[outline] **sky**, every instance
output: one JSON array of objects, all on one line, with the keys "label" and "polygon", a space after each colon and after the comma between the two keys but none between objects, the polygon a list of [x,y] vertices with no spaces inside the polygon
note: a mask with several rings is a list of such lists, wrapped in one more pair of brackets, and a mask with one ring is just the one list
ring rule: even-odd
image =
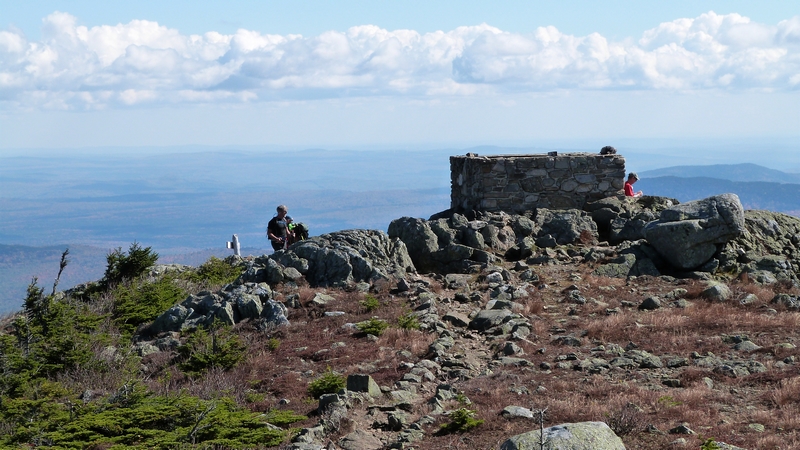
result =
[{"label": "sky", "polygon": [[0,156],[22,149],[210,145],[313,147],[532,145],[544,142],[597,141],[598,147],[617,140],[776,139],[800,146],[800,2],[792,1],[515,1],[228,1],[34,1],[0,0]]}]

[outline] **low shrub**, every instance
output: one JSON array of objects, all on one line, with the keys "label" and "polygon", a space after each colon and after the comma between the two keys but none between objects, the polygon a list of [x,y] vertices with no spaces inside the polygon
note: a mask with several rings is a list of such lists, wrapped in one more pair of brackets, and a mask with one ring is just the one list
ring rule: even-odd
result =
[{"label": "low shrub", "polygon": [[380,304],[379,300],[373,296],[369,294],[365,296],[364,300],[362,300],[360,304],[364,310],[369,313],[379,308]]},{"label": "low shrub", "polygon": [[111,292],[113,303],[112,319],[123,334],[131,335],[140,324],[151,322],[165,311],[186,297],[187,292],[175,284],[174,278],[166,276],[152,282],[141,280],[135,280],[128,283],[118,284]]},{"label": "low shrub", "polygon": [[441,432],[446,434],[458,432],[463,433],[468,431],[484,423],[484,420],[474,418],[476,411],[467,409],[462,407],[452,412],[450,415],[451,422],[441,425]]},{"label": "low shrub", "polygon": [[407,330],[417,330],[420,328],[420,324],[416,316],[411,312],[406,313],[402,315],[403,316],[398,317],[397,321],[399,328]]},{"label": "low shrub", "polygon": [[628,404],[608,414],[605,422],[617,435],[621,437],[644,429],[646,425],[646,421],[642,410],[633,404]]},{"label": "low shrub", "polygon": [[270,424],[281,427],[308,419],[308,417],[303,415],[297,414],[291,410],[284,410],[272,409],[265,414],[265,420]]},{"label": "low shrub", "polygon": [[[259,446],[278,446],[285,438],[288,432],[276,430],[268,424],[260,414],[237,407],[231,399],[204,400],[183,394],[160,396],[147,391],[140,385],[127,385],[106,401],[86,404],[76,398],[57,397],[38,405],[13,405],[18,411],[21,406],[27,407],[30,419],[11,422],[19,425],[15,433],[0,434],[0,447],[5,448],[17,448],[28,442],[46,443],[47,448],[185,448],[190,445],[194,448],[255,448]],[[0,414],[7,421],[15,419],[5,414]],[[42,406],[49,406],[47,412]]]},{"label": "low shrub", "polygon": [[363,333],[372,335],[377,336],[381,336],[388,327],[388,323],[384,320],[373,318],[369,319],[369,320],[356,324],[357,329]]},{"label": "low shrub", "polygon": [[317,399],[323,395],[335,393],[342,389],[346,386],[346,378],[335,373],[329,367],[326,372],[309,384],[307,391],[312,398]]},{"label": "low shrub", "polygon": [[185,344],[178,347],[178,353],[183,357],[183,361],[178,365],[189,376],[197,376],[214,367],[229,370],[245,359],[247,347],[238,335],[234,334],[228,327],[220,327],[215,325],[208,331],[200,327],[192,332]]},{"label": "low shrub", "polygon": [[208,260],[199,266],[196,271],[186,272],[182,277],[197,283],[205,283],[208,285],[224,285],[233,282],[241,275],[244,270],[244,266],[229,263],[228,261],[220,259],[212,255]]}]

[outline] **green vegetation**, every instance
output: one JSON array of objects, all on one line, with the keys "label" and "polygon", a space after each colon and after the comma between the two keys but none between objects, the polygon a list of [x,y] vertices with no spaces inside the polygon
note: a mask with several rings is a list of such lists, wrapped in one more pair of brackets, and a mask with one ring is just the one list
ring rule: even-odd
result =
[{"label": "green vegetation", "polygon": [[720,450],[721,448],[715,441],[713,438],[707,438],[701,443],[700,450]]},{"label": "green vegetation", "polygon": [[137,242],[133,242],[129,248],[127,254],[122,251],[121,246],[111,253],[107,255],[107,267],[104,276],[106,286],[114,285],[123,281],[137,278],[144,274],[148,268],[154,265],[158,259],[158,254],[152,251],[151,247],[142,248]]},{"label": "green vegetation", "polygon": [[277,338],[272,338],[268,339],[266,346],[267,346],[267,349],[274,352],[275,351],[280,347],[281,341]]},{"label": "green vegetation", "polygon": [[362,332],[366,334],[377,336],[381,336],[388,327],[388,323],[384,320],[373,318],[369,319],[369,320],[356,324],[357,329]]},{"label": "green vegetation", "polygon": [[5,423],[14,427],[11,433],[0,434],[0,443],[5,448],[31,443],[43,446],[62,448],[145,448],[168,449],[197,444],[241,447],[246,443],[277,445],[285,438],[285,432],[272,430],[258,414],[239,409],[231,400],[224,399],[207,401],[183,394],[164,396],[154,395],[138,384],[126,384],[106,400],[86,404],[56,383],[48,383],[37,399],[16,399],[4,401],[5,409],[0,415]]},{"label": "green vegetation", "polygon": [[329,368],[325,373],[313,381],[309,383],[307,391],[312,398],[317,399],[323,395],[335,393],[342,389],[346,386],[346,378],[335,373]]},{"label": "green vegetation", "polygon": [[450,415],[451,422],[441,425],[441,432],[446,434],[458,432],[463,433],[468,431],[484,423],[484,420],[480,419],[475,419],[475,412],[477,411],[467,409],[462,407],[452,412]]},{"label": "green vegetation", "polygon": [[674,397],[667,395],[663,396],[662,396],[657,399],[657,403],[666,407],[671,408],[676,407],[682,405],[682,402],[677,400]]},{"label": "green vegetation", "polygon": [[13,335],[2,334],[0,342],[2,378],[0,380],[0,395],[13,395],[25,390],[25,385],[41,378],[79,367],[101,368],[104,363],[95,357],[93,349],[97,347],[106,347],[112,340],[108,333],[98,329],[104,318],[100,314],[92,312],[86,305],[79,302],[71,303],[57,300],[52,296],[45,296],[35,277],[29,286],[23,312],[17,316],[13,322]]},{"label": "green vegetation", "polygon": [[[168,370],[150,380],[141,381],[142,360],[131,348],[131,338],[137,327],[152,320],[187,295],[178,278],[167,274],[147,280],[141,277],[158,256],[134,242],[127,254],[118,249],[109,255],[105,282],[79,298],[64,297],[62,293],[46,295],[35,277],[28,287],[22,310],[0,332],[0,448],[44,447],[53,448],[134,448],[149,449],[198,448],[249,448],[280,445],[291,431],[276,430],[269,423],[290,424],[306,418],[288,411],[265,415],[239,406],[228,388],[200,396],[189,395],[180,385],[181,374]],[[192,377],[202,376],[209,368],[230,369],[244,359],[246,346],[231,328],[214,325],[209,330],[201,329],[191,333],[179,349],[179,367]],[[220,261],[210,261],[198,281],[206,284],[219,282]],[[68,262],[64,251],[60,265],[61,272]]]},{"label": "green vegetation", "polygon": [[379,308],[380,304],[379,300],[375,297],[371,295],[367,294],[364,299],[360,303],[365,312],[371,312]]},{"label": "green vegetation", "polygon": [[112,318],[121,331],[127,335],[132,335],[138,326],[145,323],[151,322],[162,313],[186,297],[188,292],[175,284],[175,279],[170,276],[166,276],[151,282],[146,282],[142,280],[135,280],[119,284],[111,290],[110,294],[115,300],[112,314]]},{"label": "green vegetation", "polygon": [[199,376],[213,367],[229,370],[245,358],[247,348],[241,340],[238,335],[232,333],[230,327],[224,327],[215,323],[209,332],[201,327],[191,332],[185,344],[178,347],[178,352],[184,359],[178,366],[189,376]]},{"label": "green vegetation", "polygon": [[408,312],[397,318],[398,325],[401,329],[410,330],[417,330],[420,328],[420,324],[416,316],[412,312]]},{"label": "green vegetation", "polygon": [[182,277],[188,280],[198,283],[204,283],[208,285],[224,285],[235,281],[243,272],[245,266],[233,265],[226,261],[213,256],[211,256],[207,261],[198,267],[197,271],[188,272]]},{"label": "green vegetation", "polygon": [[307,416],[297,414],[291,410],[284,410],[272,409],[265,414],[265,420],[269,423],[276,426],[283,427],[308,419]]}]

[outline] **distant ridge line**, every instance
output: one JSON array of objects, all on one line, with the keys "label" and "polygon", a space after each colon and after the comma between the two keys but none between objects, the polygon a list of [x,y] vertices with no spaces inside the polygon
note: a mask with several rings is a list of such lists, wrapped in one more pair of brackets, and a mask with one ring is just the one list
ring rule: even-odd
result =
[{"label": "distant ridge line", "polygon": [[738,164],[692,165],[675,166],[639,172],[640,178],[651,178],[671,176],[681,178],[698,178],[696,177],[719,179],[740,182],[764,182],[779,183],[800,184],[800,174],[785,172],[751,163],[742,163]]}]

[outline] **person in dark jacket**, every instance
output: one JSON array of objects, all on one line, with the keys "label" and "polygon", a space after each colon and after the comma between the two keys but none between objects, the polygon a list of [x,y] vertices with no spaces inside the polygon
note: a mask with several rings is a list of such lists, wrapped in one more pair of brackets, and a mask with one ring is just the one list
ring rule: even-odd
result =
[{"label": "person in dark jacket", "polygon": [[277,214],[269,221],[267,229],[267,236],[270,240],[272,246],[275,251],[285,249],[292,238],[292,232],[289,230],[286,218],[288,212],[288,208],[284,205],[279,205],[277,208]]}]

